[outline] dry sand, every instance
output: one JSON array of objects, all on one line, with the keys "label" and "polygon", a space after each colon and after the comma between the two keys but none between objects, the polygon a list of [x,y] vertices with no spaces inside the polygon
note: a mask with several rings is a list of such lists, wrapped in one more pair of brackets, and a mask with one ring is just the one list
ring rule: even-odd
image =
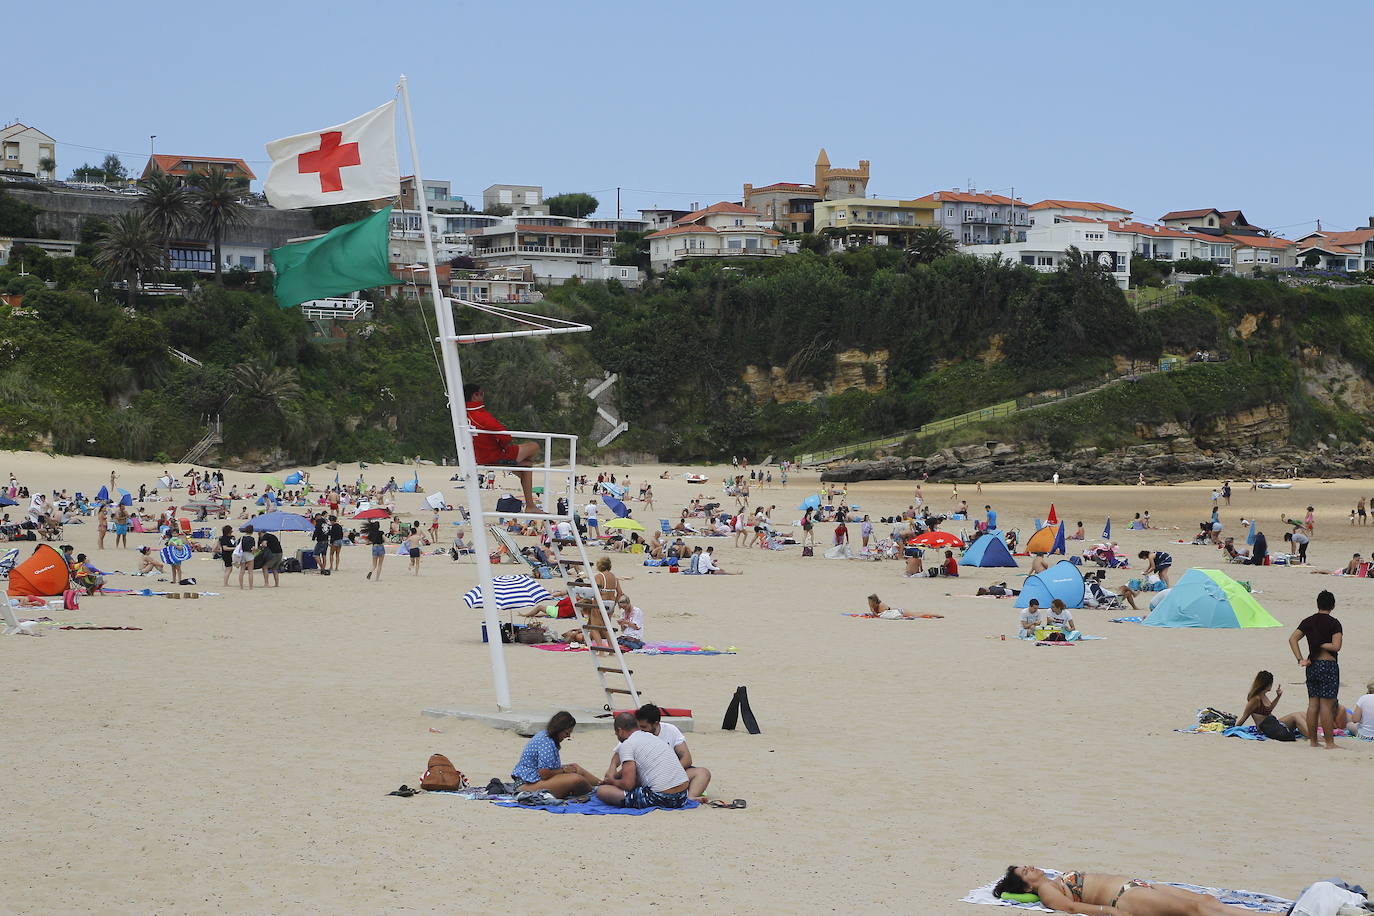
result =
[{"label": "dry sand", "polygon": [[[1284,628],[1240,631],[1164,630],[1106,623],[1107,611],[1080,611],[1082,629],[1109,639],[1058,650],[994,638],[1015,630],[1012,602],[965,597],[1012,571],[968,569],[960,580],[903,580],[899,563],[841,562],[715,544],[725,566],[746,575],[690,579],[653,572],[616,557],[628,591],[646,611],[648,638],[738,647],[737,656],[633,659],[646,698],[696,710],[693,755],[715,772],[711,795],[748,798],[747,811],[702,810],[627,818],[555,816],[430,795],[403,800],[384,793],[416,780],[430,752],[443,752],[476,781],[510,773],[523,739],[473,723],[421,717],[425,705],[492,705],[490,672],[475,613],[457,599],[475,580],[474,565],[427,557],[417,579],[391,558],[383,582],[365,582],[366,549],[346,549],[340,576],[284,575],[282,587],[196,601],[89,597],[71,617],[141,632],[68,632],[0,640],[4,692],[0,707],[0,911],[24,913],[311,913],[648,911],[977,913],[957,898],[1015,861],[1225,885],[1288,895],[1331,873],[1365,879],[1372,745],[1342,738],[1343,751],[1175,733],[1204,704],[1238,711],[1255,670],[1269,667],[1286,690],[1280,713],[1306,705],[1301,673],[1284,642],[1322,587],[1333,589],[1346,630],[1342,698],[1348,705],[1374,673],[1374,631],[1365,625],[1372,583],[1276,567],[1244,570]],[[1054,501],[1060,516],[1097,534],[1109,512],[1123,549],[1168,548],[1176,569],[1219,566],[1215,549],[1173,544],[1208,513],[1211,482],[1165,488],[998,485],[960,487],[972,505],[994,504],[1005,526],[1024,529]],[[1318,507],[1312,557],[1322,569],[1374,551],[1374,531],[1348,528],[1348,510],[1373,488],[1303,479],[1290,491],[1249,492],[1242,484],[1222,518],[1231,534],[1253,512],[1277,546],[1280,513]],[[594,707],[601,701],[587,656],[507,647],[516,705]],[[111,462],[7,452],[0,465],[32,488],[99,489]],[[659,516],[670,517],[691,493],[719,494],[720,467],[704,490],[646,467],[628,469],[634,481],[653,478]],[[854,484],[849,497],[876,518],[908,505],[910,483]],[[899,622],[843,618],[873,590],[891,604],[948,615],[944,619]],[[718,721],[736,685],[748,685],[764,734],[721,732]],[[564,749],[564,758],[599,771],[613,746],[607,731],[582,730]],[[755,495],[790,520],[815,475]],[[199,554],[186,571],[217,592],[221,566]],[[1127,532],[1130,514],[1146,509],[1171,530]],[[160,467],[120,465],[121,484],[152,482]],[[107,549],[92,556],[105,569],[132,568],[132,554]],[[420,468],[425,488],[447,487],[451,469]],[[408,479],[409,467],[373,466],[367,480]],[[67,529],[78,551],[93,550],[93,525]],[[927,486],[926,498],[947,505],[949,485]],[[116,575],[111,585],[154,584]]]}]

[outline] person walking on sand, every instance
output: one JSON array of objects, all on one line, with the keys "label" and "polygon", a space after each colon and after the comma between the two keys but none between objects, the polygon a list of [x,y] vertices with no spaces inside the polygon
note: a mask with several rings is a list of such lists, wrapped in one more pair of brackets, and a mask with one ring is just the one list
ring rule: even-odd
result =
[{"label": "person walking on sand", "polygon": [[107,504],[101,503],[97,511],[96,519],[97,531],[97,548],[103,551],[105,544],[109,520]]},{"label": "person walking on sand", "polygon": [[115,549],[127,548],[127,536],[132,524],[130,514],[127,507],[123,505],[119,505],[116,510],[115,519]]},{"label": "person walking on sand", "polygon": [[[1323,728],[1326,749],[1334,749],[1335,709],[1340,679],[1338,656],[1343,646],[1343,626],[1333,615],[1335,597],[1330,591],[1322,590],[1316,597],[1317,612],[1304,619],[1289,637],[1288,643],[1300,667],[1306,668],[1306,680],[1309,700],[1306,718],[1306,734],[1312,747],[1319,747],[1317,727]],[[1298,643],[1306,638],[1308,655],[1304,659]]]},{"label": "person walking on sand", "polygon": [[422,537],[418,525],[411,528],[408,536],[405,540],[407,550],[413,575],[418,576],[419,572],[422,552],[421,547]]},{"label": "person walking on sand", "polygon": [[341,550],[344,543],[344,530],[336,515],[330,515],[329,520],[328,532],[329,548],[329,567],[332,572],[338,570],[341,558]]},{"label": "person walking on sand", "polygon": [[365,525],[364,533],[370,546],[371,562],[370,569],[365,578],[374,581],[380,581],[386,550],[380,524],[374,520]]},{"label": "person walking on sand", "polygon": [[256,541],[253,535],[254,528],[250,523],[242,529],[244,533],[239,539],[232,555],[235,565],[239,568],[238,582],[240,590],[244,589],[244,578],[246,573],[249,591],[254,589],[253,563],[256,546]]},{"label": "person walking on sand", "polygon": [[224,525],[221,530],[221,535],[218,540],[218,554],[223,563],[224,569],[223,585],[227,588],[234,563],[233,556],[237,541],[233,534],[233,525]]}]

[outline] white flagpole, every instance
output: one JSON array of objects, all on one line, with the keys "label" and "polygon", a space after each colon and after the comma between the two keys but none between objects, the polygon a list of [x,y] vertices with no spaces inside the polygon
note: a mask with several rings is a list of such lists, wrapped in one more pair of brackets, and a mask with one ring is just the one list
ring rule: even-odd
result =
[{"label": "white flagpole", "polygon": [[471,432],[464,403],[457,400],[463,396],[463,381],[452,311],[440,289],[417,144],[406,76],[400,75],[399,84],[405,115],[414,171],[415,194],[421,214],[424,245],[429,264],[430,286],[439,333],[451,417],[472,527],[472,541],[483,598],[488,645],[497,705],[500,711],[511,710],[511,697],[501,638],[500,622],[494,596],[490,558]]}]

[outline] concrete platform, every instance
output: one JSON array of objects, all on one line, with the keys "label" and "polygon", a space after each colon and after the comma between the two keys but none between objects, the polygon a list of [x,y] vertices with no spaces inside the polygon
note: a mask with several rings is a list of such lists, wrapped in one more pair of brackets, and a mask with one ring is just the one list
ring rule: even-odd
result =
[{"label": "concrete platform", "polygon": [[[486,708],[480,710],[442,707],[427,707],[421,710],[422,715],[437,718],[454,718],[477,721],[497,729],[511,730],[524,737],[532,736],[541,730],[558,708],[553,708],[499,712]],[[613,719],[601,709],[569,709],[576,720],[579,729],[599,729],[610,732]],[[683,733],[694,731],[693,718],[664,717],[662,721],[676,725]]]}]

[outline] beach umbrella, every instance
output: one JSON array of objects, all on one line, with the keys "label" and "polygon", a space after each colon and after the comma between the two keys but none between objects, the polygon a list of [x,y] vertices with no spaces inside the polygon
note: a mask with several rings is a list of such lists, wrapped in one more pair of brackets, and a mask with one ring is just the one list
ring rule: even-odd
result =
[{"label": "beach umbrella", "polygon": [[352,517],[355,520],[363,520],[389,518],[390,514],[386,509],[378,508],[368,508],[359,512]]},{"label": "beach umbrella", "polygon": [[119,490],[121,496],[118,502],[119,505],[128,507],[133,505],[133,499],[129,491],[121,488]]},{"label": "beach umbrella", "polygon": [[609,522],[604,526],[608,529],[614,529],[632,531],[645,531],[644,526],[636,520],[626,517],[620,517]]},{"label": "beach umbrella", "polygon": [[95,500],[102,502],[110,502],[110,496],[107,486],[102,485],[96,495]]},{"label": "beach umbrella", "polygon": [[264,482],[268,485],[276,489],[280,489],[286,484],[278,477],[269,475],[264,478]]},{"label": "beach umbrella", "polygon": [[16,501],[8,498],[0,496],[0,506],[6,507],[18,505]]},{"label": "beach umbrella", "polygon": [[302,474],[299,472],[293,472],[284,478],[284,483],[288,485],[297,485],[302,483],[304,479]]},{"label": "beach umbrella", "polygon": [[626,517],[630,514],[630,510],[619,499],[603,493],[602,498],[605,505],[618,517],[622,518]]},{"label": "beach umbrella", "polygon": [[1109,541],[1111,537],[1111,521],[1110,516],[1108,516],[1103,530],[1102,537],[1104,541]]},{"label": "beach umbrella", "polygon": [[1050,525],[1056,524],[1058,521],[1054,504],[1051,504],[1047,518],[1046,523]]},{"label": "beach umbrella", "polygon": [[613,496],[617,498],[623,498],[626,491],[625,487],[611,483],[602,483],[601,488],[604,492],[608,492]]},{"label": "beach umbrella", "polygon": [[816,509],[820,507],[820,496],[817,494],[813,494],[807,497],[798,507],[799,510]]},{"label": "beach umbrella", "polygon": [[418,472],[415,472],[413,480],[400,485],[399,490],[401,492],[412,493],[418,492],[419,485]]},{"label": "beach umbrella", "polygon": [[274,532],[289,531],[313,531],[314,526],[311,520],[298,514],[282,511],[275,511],[254,517],[240,527],[240,531],[248,525],[252,525],[256,531],[270,531]]},{"label": "beach umbrella", "polygon": [[950,548],[955,547],[962,548],[966,545],[961,539],[952,533],[937,530],[927,532],[914,538],[913,543],[932,548]]},{"label": "beach umbrella", "polygon": [[[501,610],[510,610],[545,603],[551,599],[549,592],[535,580],[523,575],[499,575],[492,578],[494,597],[497,608]],[[463,602],[471,608],[479,608],[484,606],[482,588],[478,584],[463,595]]]}]

